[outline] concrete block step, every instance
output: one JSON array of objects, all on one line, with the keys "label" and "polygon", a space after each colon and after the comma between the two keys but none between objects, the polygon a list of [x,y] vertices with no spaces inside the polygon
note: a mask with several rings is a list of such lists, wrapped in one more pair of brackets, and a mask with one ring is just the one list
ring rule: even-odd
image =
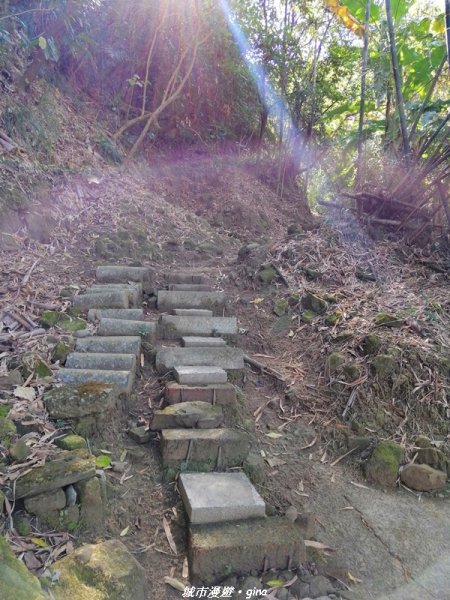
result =
[{"label": "concrete block step", "polygon": [[105,291],[101,293],[83,294],[75,296],[72,301],[73,308],[74,308],[83,312],[93,308],[120,308],[125,309],[129,308],[130,304],[129,294],[124,291],[116,291]]},{"label": "concrete block step", "polygon": [[131,309],[90,309],[88,312],[88,321],[92,322],[96,322],[103,318],[140,321],[144,320],[144,312],[142,308],[133,308]]},{"label": "concrete block step", "polygon": [[157,332],[157,322],[126,320],[103,318],[100,321],[97,331],[99,336],[139,336],[152,343],[156,342]]},{"label": "concrete block step", "polygon": [[192,316],[166,315],[161,315],[160,320],[161,338],[175,340],[185,336],[224,336],[231,341],[235,340],[237,333],[237,321],[236,317],[214,317]]},{"label": "concrete block step", "polygon": [[176,366],[174,369],[174,375],[179,384],[197,385],[222,384],[227,382],[227,374],[225,370],[219,367],[201,366]]},{"label": "concrete block step", "polygon": [[226,342],[223,338],[219,337],[213,337],[191,336],[183,336],[181,339],[181,343],[183,347],[190,347],[188,348],[197,347],[221,347],[226,346]]},{"label": "concrete block step", "polygon": [[66,360],[65,367],[71,369],[86,369],[122,371],[136,371],[136,354],[121,354],[117,353],[111,354],[103,353],[75,352],[69,354]]},{"label": "concrete block step", "polygon": [[145,267],[113,266],[99,266],[96,270],[96,278],[99,283],[121,283],[138,282],[142,284],[145,292],[148,293],[153,290],[154,280],[154,273],[152,269]]},{"label": "concrete block step", "polygon": [[213,311],[206,309],[184,309],[176,308],[172,310],[173,314],[178,316],[203,317],[213,317]]},{"label": "concrete block step", "polygon": [[178,486],[189,521],[193,524],[203,524],[242,520],[243,519],[265,517],[265,503],[245,474],[240,472],[232,473],[182,473],[178,480]]},{"label": "concrete block step", "polygon": [[201,284],[205,283],[206,279],[204,275],[200,274],[194,274],[186,272],[180,272],[173,272],[166,275],[166,279],[169,284]]},{"label": "concrete block step", "polygon": [[203,292],[213,291],[213,289],[210,285],[202,284],[169,284],[167,288],[171,291],[205,291]]},{"label": "concrete block step", "polygon": [[94,383],[113,384],[118,387],[119,392],[128,396],[131,392],[134,380],[134,371],[128,371],[97,370],[91,369],[74,369],[67,368],[59,370],[56,379],[65,384],[76,384]]},{"label": "concrete block step", "polygon": [[224,417],[222,407],[218,405],[214,406],[206,402],[196,401],[173,405],[159,410],[155,410],[150,426],[152,430],[158,430],[188,428],[209,429],[219,427],[223,422]]},{"label": "concrete block step", "polygon": [[250,448],[250,440],[248,435],[240,431],[225,429],[170,429],[161,431],[161,447],[163,467],[169,475],[175,475],[176,470],[197,472],[202,471],[207,472],[240,466],[248,455]]},{"label": "concrete block step", "polygon": [[226,346],[221,348],[195,348],[163,347],[157,352],[156,359],[156,371],[163,375],[177,366],[214,366],[219,367],[228,371],[241,371],[244,367],[243,351],[239,348]]},{"label": "concrete block step", "polygon": [[128,294],[131,307],[137,307],[141,306],[142,302],[142,293],[143,291],[142,284],[138,283],[132,284],[95,284],[85,290],[85,294],[98,294],[108,292],[120,291]]},{"label": "concrete block step", "polygon": [[202,385],[185,385],[174,382],[168,382],[165,387],[164,398],[166,403],[170,405],[186,402],[199,401],[208,402],[212,404],[217,404],[223,406],[234,406],[236,403],[236,390],[235,386],[229,383],[224,384]]},{"label": "concrete block step", "polygon": [[141,336],[93,336],[91,337],[77,339],[75,349],[78,352],[109,353],[130,354],[140,355],[141,349]]},{"label": "concrete block step", "polygon": [[157,296],[157,308],[162,312],[170,312],[175,309],[180,308],[186,308],[190,309],[194,308],[207,309],[212,310],[215,315],[221,316],[226,308],[226,295],[222,292],[179,291],[159,290]]},{"label": "concrete block step", "polygon": [[214,524],[190,526],[188,546],[188,557],[191,585],[211,584],[218,583],[230,575],[244,576],[252,572],[259,572],[271,569],[282,570],[299,568],[306,559],[305,545],[300,527],[285,517],[271,517],[267,518],[254,519]]}]

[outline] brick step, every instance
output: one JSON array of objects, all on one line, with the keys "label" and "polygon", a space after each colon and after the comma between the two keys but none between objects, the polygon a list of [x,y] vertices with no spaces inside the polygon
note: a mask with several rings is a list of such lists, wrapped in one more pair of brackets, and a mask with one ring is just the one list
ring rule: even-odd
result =
[{"label": "brick step", "polygon": [[186,402],[201,401],[224,406],[234,406],[236,403],[236,389],[233,385],[228,383],[224,384],[202,385],[185,385],[174,382],[166,383],[165,390],[165,394],[164,398],[166,403],[170,405]]},{"label": "brick step", "polygon": [[193,524],[204,524],[238,520],[261,517],[265,517],[265,503],[245,474],[241,472],[233,473],[182,473],[178,480],[178,486],[189,521]]},{"label": "brick step", "polygon": [[84,294],[101,294],[101,293],[118,291],[127,293],[129,297],[130,307],[139,307],[142,303],[142,295],[143,291],[142,284],[138,283],[133,284],[94,284],[85,290]]},{"label": "brick step", "polygon": [[189,366],[179,366],[174,368],[174,374],[177,382],[181,384],[196,385],[222,384],[227,382],[227,374],[225,370],[218,367],[200,366],[193,367]]},{"label": "brick step", "polygon": [[134,372],[130,371],[97,370],[91,369],[77,369],[65,368],[60,370],[56,376],[57,380],[65,384],[76,384],[94,383],[113,384],[117,386],[119,392],[128,396],[131,392],[134,381]]},{"label": "brick step", "polygon": [[224,417],[222,407],[218,405],[214,406],[209,403],[197,401],[172,405],[160,410],[155,410],[150,426],[151,430],[157,431],[159,430],[188,428],[209,429],[218,427],[223,423]]},{"label": "brick step", "polygon": [[161,337],[164,339],[177,340],[185,336],[223,336],[230,341],[234,341],[237,334],[237,319],[234,317],[215,317],[193,316],[163,315],[160,318],[160,325]]},{"label": "brick step", "polygon": [[226,346],[226,342],[223,338],[219,337],[213,337],[191,336],[183,336],[181,339],[181,344],[183,347],[187,347],[191,348],[196,347],[221,347]]},{"label": "brick step", "polygon": [[189,526],[188,557],[191,584],[195,585],[219,583],[230,575],[245,576],[252,572],[260,573],[269,569],[286,570],[298,568],[306,559],[305,545],[300,527],[285,517],[270,517],[258,519],[250,519],[237,522]]},{"label": "brick step", "polygon": [[90,309],[88,312],[88,321],[92,322],[96,322],[103,318],[115,319],[124,320],[131,320],[140,321],[144,320],[144,313],[143,309],[139,308],[133,308],[131,309]]},{"label": "brick step", "polygon": [[173,272],[166,275],[166,279],[169,284],[201,284],[205,283],[206,279],[204,275],[200,274],[194,274],[186,272],[180,272]]},{"label": "brick step", "polygon": [[157,333],[157,323],[155,322],[130,320],[124,320],[105,318],[101,318],[97,331],[99,336],[135,336],[139,335],[149,341],[153,343],[156,341]]},{"label": "brick step", "polygon": [[99,266],[96,270],[96,278],[99,283],[121,283],[138,282],[142,284],[145,292],[148,293],[153,289],[154,274],[151,268],[143,267],[115,266]]},{"label": "brick step", "polygon": [[228,371],[242,372],[244,368],[243,350],[227,346],[220,348],[193,348],[165,347],[160,349],[156,355],[156,369],[159,374],[165,374],[175,367],[180,365],[187,366],[216,366]]},{"label": "brick step", "polygon": [[108,353],[131,354],[140,355],[141,347],[141,336],[92,336],[90,337],[77,339],[75,349],[78,352]]},{"label": "brick step", "polygon": [[136,371],[136,354],[123,354],[115,353],[111,354],[103,353],[79,353],[75,352],[68,355],[65,366],[70,369],[87,369],[121,371]]},{"label": "brick step", "polygon": [[225,429],[170,429],[161,431],[161,447],[163,468],[172,471],[169,475],[175,475],[174,471],[203,471],[207,472],[240,466],[248,455],[250,448],[250,440],[247,434],[240,431]]},{"label": "brick step", "polygon": [[175,309],[180,308],[186,308],[190,309],[194,308],[207,309],[212,310],[215,315],[221,316],[226,308],[226,295],[222,292],[179,291],[159,290],[157,294],[157,306],[159,311],[164,312],[170,312]]},{"label": "brick step", "polygon": [[72,303],[73,308],[84,312],[94,308],[118,308],[127,309],[130,305],[130,301],[128,293],[124,291],[109,290],[101,293],[85,294],[78,295],[73,298]]}]

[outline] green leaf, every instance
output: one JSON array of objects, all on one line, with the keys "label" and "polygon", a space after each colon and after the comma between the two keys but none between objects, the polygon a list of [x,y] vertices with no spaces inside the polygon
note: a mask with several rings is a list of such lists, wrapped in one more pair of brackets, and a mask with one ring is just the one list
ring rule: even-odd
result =
[{"label": "green leaf", "polygon": [[285,584],[284,580],[280,579],[272,579],[266,582],[266,584],[267,586],[272,587],[281,587]]},{"label": "green leaf", "polygon": [[129,530],[130,526],[125,527],[122,531],[121,531],[119,535],[121,536],[119,537],[123,537],[126,536]]},{"label": "green leaf", "polygon": [[97,468],[106,468],[110,466],[111,464],[111,459],[109,456],[105,455],[101,455],[96,458],[96,464]]},{"label": "green leaf", "polygon": [[38,39],[38,44],[41,49],[44,50],[47,48],[47,43],[46,39],[42,36],[41,35]]},{"label": "green leaf", "polygon": [[282,434],[274,432],[270,432],[266,434],[266,436],[272,439],[277,439],[283,437]]}]

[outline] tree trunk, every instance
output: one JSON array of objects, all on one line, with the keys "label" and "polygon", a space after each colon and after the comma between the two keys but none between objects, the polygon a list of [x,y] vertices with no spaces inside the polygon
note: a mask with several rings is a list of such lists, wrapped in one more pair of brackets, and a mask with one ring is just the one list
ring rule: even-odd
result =
[{"label": "tree trunk", "polygon": [[397,52],[391,8],[391,0],[385,0],[387,22],[389,35],[391,59],[396,92],[397,106],[403,142],[403,155],[406,160],[410,157],[410,147],[406,121],[402,90],[402,80],[398,60]]},{"label": "tree trunk", "polygon": [[357,163],[356,184],[356,188],[360,187],[362,176],[362,163],[363,141],[363,132],[366,92],[366,79],[368,59],[368,45],[369,33],[371,0],[366,0],[365,15],[365,21],[364,40],[362,56],[361,88],[358,135],[358,152]]}]

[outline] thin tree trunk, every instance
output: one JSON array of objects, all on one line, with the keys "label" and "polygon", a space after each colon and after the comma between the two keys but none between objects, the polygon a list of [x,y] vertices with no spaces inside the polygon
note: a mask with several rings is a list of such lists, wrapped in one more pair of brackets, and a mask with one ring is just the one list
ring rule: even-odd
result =
[{"label": "thin tree trunk", "polygon": [[[365,21],[364,40],[362,58],[361,89],[358,135],[358,153],[357,162],[356,185],[357,190],[360,187],[362,175],[363,134],[364,118],[366,94],[366,79],[368,59],[368,48],[371,0],[366,0],[365,15]],[[360,206],[358,203],[358,211],[360,211]]]},{"label": "thin tree trunk", "polygon": [[408,159],[410,155],[410,149],[409,138],[407,128],[402,89],[402,81],[399,66],[397,52],[391,8],[391,0],[385,0],[386,14],[388,27],[392,65],[397,101],[397,106],[399,117],[403,142],[403,155],[405,159]]},{"label": "thin tree trunk", "polygon": [[447,57],[449,65],[449,69],[450,67],[450,0],[445,0],[445,19],[446,35],[447,53]]}]

